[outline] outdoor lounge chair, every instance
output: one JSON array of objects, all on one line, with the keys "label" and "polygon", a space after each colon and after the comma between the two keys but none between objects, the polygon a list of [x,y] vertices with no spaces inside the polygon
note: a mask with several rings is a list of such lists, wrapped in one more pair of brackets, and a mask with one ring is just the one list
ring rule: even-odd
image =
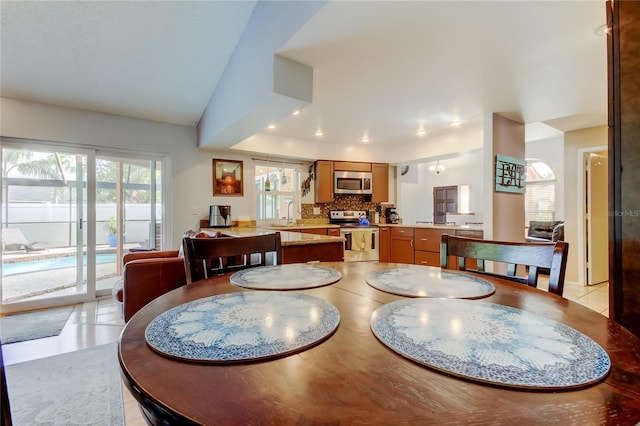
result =
[{"label": "outdoor lounge chair", "polygon": [[49,245],[45,243],[37,241],[35,242],[29,242],[22,232],[19,228],[2,228],[1,232],[2,236],[2,243],[3,251],[16,251],[24,249],[28,252],[33,251],[40,251],[46,249]]}]

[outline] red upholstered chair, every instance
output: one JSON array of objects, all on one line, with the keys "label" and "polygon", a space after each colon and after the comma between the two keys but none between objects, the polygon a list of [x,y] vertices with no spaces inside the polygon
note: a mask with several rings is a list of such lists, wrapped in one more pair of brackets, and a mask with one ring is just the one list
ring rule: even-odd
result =
[{"label": "red upholstered chair", "polygon": [[[125,321],[129,320],[138,310],[156,298],[170,291],[186,284],[186,277],[183,257],[180,250],[167,250],[165,251],[151,251],[131,252],[123,255],[123,276],[121,281],[114,289],[114,297],[122,303],[122,314]],[[196,233],[192,231],[187,231],[182,236],[203,238],[218,236],[205,233]]]}]

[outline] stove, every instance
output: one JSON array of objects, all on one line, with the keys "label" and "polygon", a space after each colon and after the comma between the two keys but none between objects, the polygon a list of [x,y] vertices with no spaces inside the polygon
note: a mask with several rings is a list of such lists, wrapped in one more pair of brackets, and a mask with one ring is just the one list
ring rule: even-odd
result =
[{"label": "stove", "polygon": [[333,224],[339,225],[342,227],[366,227],[369,225],[360,225],[360,220],[367,218],[367,211],[339,210],[337,211],[329,211],[330,223]]},{"label": "stove", "polygon": [[[367,211],[356,211],[346,210],[344,211],[330,211],[329,215],[331,224],[335,224],[340,226],[340,235],[345,238],[345,261],[377,261],[379,258],[379,229],[377,226],[365,225],[360,225],[360,220],[367,218]],[[365,232],[354,233],[361,230]],[[358,235],[355,239],[353,235]]]}]

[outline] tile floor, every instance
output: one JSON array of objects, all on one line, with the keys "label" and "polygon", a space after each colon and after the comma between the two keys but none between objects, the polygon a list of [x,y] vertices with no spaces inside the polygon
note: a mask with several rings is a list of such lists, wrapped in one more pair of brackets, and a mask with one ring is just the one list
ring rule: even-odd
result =
[{"label": "tile floor", "polygon": [[[116,301],[109,297],[95,301],[80,304],[76,306],[65,327],[59,336],[11,344],[3,346],[4,363],[8,365],[105,344],[117,341],[124,324],[119,312],[119,306]],[[587,287],[565,282],[564,297],[588,307],[608,317],[608,283]],[[126,426],[147,425],[138,409],[137,403],[127,389],[123,387],[123,392]],[[542,279],[538,287],[546,289],[548,283]]]}]

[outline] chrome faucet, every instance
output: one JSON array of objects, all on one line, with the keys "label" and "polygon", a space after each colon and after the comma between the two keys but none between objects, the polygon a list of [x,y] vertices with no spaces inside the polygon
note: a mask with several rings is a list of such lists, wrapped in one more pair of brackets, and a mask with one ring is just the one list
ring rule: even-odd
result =
[{"label": "chrome faucet", "polygon": [[288,203],[287,210],[287,220],[286,224],[288,225],[291,223],[290,208],[293,203],[294,205],[294,200],[290,200]]}]

